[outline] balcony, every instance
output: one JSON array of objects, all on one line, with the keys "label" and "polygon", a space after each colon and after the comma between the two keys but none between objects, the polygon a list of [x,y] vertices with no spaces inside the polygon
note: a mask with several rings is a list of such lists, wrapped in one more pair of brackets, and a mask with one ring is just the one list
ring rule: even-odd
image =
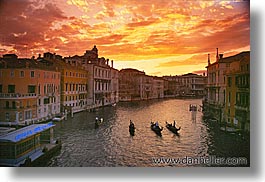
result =
[{"label": "balcony", "polygon": [[22,94],[18,93],[0,93],[0,98],[10,99],[23,98],[37,98],[37,94],[33,93]]},{"label": "balcony", "polygon": [[240,105],[236,104],[235,107],[235,109],[249,112],[250,110],[249,106],[244,105]]},{"label": "balcony", "polygon": [[78,94],[87,94],[88,91],[77,91]]}]

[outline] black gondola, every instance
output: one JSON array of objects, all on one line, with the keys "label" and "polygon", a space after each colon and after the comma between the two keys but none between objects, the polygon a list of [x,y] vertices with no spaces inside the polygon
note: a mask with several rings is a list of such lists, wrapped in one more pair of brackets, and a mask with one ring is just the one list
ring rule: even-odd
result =
[{"label": "black gondola", "polygon": [[129,128],[130,135],[133,136],[135,135],[135,127],[132,125],[130,125]]},{"label": "black gondola", "polygon": [[133,122],[130,120],[129,131],[131,136],[134,136],[135,131],[135,127]]},{"label": "black gondola", "polygon": [[177,128],[171,124],[170,124],[166,122],[166,128],[175,134],[180,134],[178,132],[181,128],[182,127]]},{"label": "black gondola", "polygon": [[151,128],[158,136],[162,136],[161,130],[162,132],[163,128],[162,126],[161,129],[158,125],[157,127],[156,124],[152,122],[151,123]]},{"label": "black gondola", "polygon": [[95,128],[98,128],[103,122],[103,118],[100,119],[100,120],[97,118],[96,117],[95,124]]}]

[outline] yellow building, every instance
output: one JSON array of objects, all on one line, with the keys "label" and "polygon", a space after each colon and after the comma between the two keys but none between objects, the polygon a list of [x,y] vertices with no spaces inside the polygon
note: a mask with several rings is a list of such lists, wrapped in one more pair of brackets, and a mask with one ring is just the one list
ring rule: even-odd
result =
[{"label": "yellow building", "polygon": [[[53,65],[47,65],[40,62],[34,59],[18,59],[15,54],[8,54],[3,56],[0,60],[0,120],[1,124],[5,124],[12,125],[23,124],[21,125],[37,122],[43,119],[48,119],[54,115],[60,112],[59,88],[60,80],[60,74]],[[46,97],[45,91],[51,90],[54,94],[50,97]],[[46,78],[45,75],[51,75],[51,78]],[[45,112],[45,108],[47,109]]]},{"label": "yellow building", "polygon": [[249,131],[250,123],[250,87],[249,89],[250,83],[250,52],[243,52],[233,57],[234,61],[230,63],[229,68],[225,73],[226,83],[226,94],[225,111],[224,116],[225,114],[225,120],[229,126],[232,126],[240,129]]},{"label": "yellow building", "polygon": [[88,72],[80,67],[70,65],[70,64],[66,63],[64,59],[63,60],[61,56],[50,53],[44,53],[44,59],[52,62],[57,66],[61,73],[61,100],[62,110],[64,113],[66,109],[68,111],[66,112],[71,112],[73,113],[82,111],[86,109],[87,108],[88,100]]}]

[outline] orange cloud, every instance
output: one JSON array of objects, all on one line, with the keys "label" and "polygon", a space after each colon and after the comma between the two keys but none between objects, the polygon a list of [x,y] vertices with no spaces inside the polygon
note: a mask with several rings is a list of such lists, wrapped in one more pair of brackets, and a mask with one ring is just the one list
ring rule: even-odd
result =
[{"label": "orange cloud", "polygon": [[[16,0],[8,1],[1,1],[0,18],[1,16],[0,43],[1,47],[0,54],[13,52],[23,57],[45,52],[50,51],[55,52],[64,56],[82,54],[96,44],[98,46],[100,56],[109,57],[120,62],[125,61],[149,60],[152,64],[154,59],[158,61],[154,67],[155,70],[149,72],[154,73],[163,72],[165,68],[191,65],[197,70],[204,68],[205,61],[207,54],[213,52],[217,46],[224,52],[232,52],[249,46],[250,42],[249,38],[250,34],[249,15],[249,1],[203,1],[175,1],[153,0],[146,1],[132,0],[71,0],[65,1],[61,0],[57,0],[51,3],[42,1],[24,1]],[[187,55],[188,59],[177,60],[173,58],[181,55]]]}]

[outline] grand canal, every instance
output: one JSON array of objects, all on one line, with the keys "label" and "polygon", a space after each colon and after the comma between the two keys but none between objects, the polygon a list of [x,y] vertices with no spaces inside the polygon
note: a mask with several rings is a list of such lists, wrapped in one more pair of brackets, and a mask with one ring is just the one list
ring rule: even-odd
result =
[{"label": "grand canal", "polygon": [[[61,166],[78,167],[101,166],[135,166],[139,167],[146,166],[188,166],[181,164],[176,164],[168,163],[158,164],[154,162],[154,158],[175,158],[216,156],[219,157],[244,157],[249,161],[249,142],[238,136],[224,133],[202,120],[202,112],[197,112],[195,117],[189,110],[189,105],[194,104],[201,105],[201,99],[168,99],[164,100],[154,100],[125,103],[119,103],[114,107],[111,106],[98,109],[96,112],[83,112],[75,114],[73,118],[68,117],[68,120],[56,123],[55,132],[55,136],[62,140],[62,149],[47,162],[47,166]],[[172,122],[176,119],[176,125],[181,126],[180,135],[175,135],[165,128],[165,121]],[[162,133],[162,137],[157,136],[150,128],[150,121],[159,121],[160,125],[164,127]],[[130,119],[134,122],[136,126],[135,136],[130,136],[128,129]],[[95,117],[104,118],[104,122],[99,128],[95,129],[94,121]],[[196,166],[203,166],[206,164],[188,164]]]}]

